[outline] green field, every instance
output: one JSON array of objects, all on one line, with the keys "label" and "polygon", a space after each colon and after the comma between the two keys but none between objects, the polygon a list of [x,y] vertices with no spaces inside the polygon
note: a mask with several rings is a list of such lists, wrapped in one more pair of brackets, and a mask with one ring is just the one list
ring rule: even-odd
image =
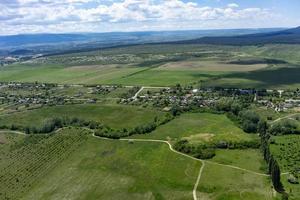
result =
[{"label": "green field", "polygon": [[34,125],[41,126],[45,120],[56,117],[70,117],[68,118],[76,117],[80,119],[89,120],[93,120],[104,124],[113,128],[132,128],[139,125],[144,124],[147,122],[152,122],[156,116],[159,117],[164,117],[165,114],[159,111],[142,108],[131,106],[94,104],[82,104],[78,105],[67,105],[61,106],[45,107],[28,111],[17,112],[12,114],[7,114],[0,116],[0,124],[10,126],[13,124],[24,127]]},{"label": "green field", "polygon": [[271,150],[278,160],[280,165],[281,165],[281,170],[284,172],[292,172],[293,170],[297,170],[300,164],[299,157],[300,157],[300,153],[298,150],[300,146],[300,136],[298,135],[286,135],[284,136],[276,136],[272,137],[273,142],[272,142],[271,146]]},{"label": "green field", "polygon": [[[222,200],[256,200],[260,199],[269,200],[274,199],[273,192],[271,186],[267,177],[262,176],[250,173],[212,164],[206,164],[206,167],[204,168],[203,175],[201,182],[198,189],[199,196],[203,199]],[[252,162],[256,162],[254,159]]]},{"label": "green field", "polygon": [[258,149],[251,149],[237,150],[239,149],[231,150],[217,149],[216,152],[216,156],[210,160],[218,163],[228,165],[232,165],[253,171],[261,173],[266,173],[266,165],[261,153]]},{"label": "green field", "polygon": [[192,191],[200,167],[200,163],[171,152],[165,144],[147,143],[133,143],[114,141],[104,141],[100,139],[90,137],[86,143],[71,156],[59,165],[42,179],[34,184],[32,188],[22,199],[65,199],[191,199],[192,195]]},{"label": "green field", "polygon": [[[81,145],[82,145],[87,138],[87,133],[84,131],[73,130],[71,131],[67,130],[67,131],[51,135],[20,136],[22,138],[14,139],[14,142],[7,143],[0,146],[1,151],[0,168],[0,199],[18,199],[24,195],[36,182],[44,178],[44,176],[64,160]],[[7,137],[5,138],[13,137],[6,134],[0,133],[1,137]]]},{"label": "green field", "polygon": [[[0,87],[5,97],[0,106],[0,127],[23,131],[25,128],[42,127],[49,119],[65,117],[97,122],[117,130],[106,129],[99,126],[95,132],[108,131],[114,134],[121,130],[126,134],[125,128],[131,130],[136,127],[150,131],[139,131],[131,133],[144,133],[139,135],[133,135],[123,140],[109,140],[93,136],[93,131],[88,129],[86,125],[72,125],[81,127],[66,127],[49,134],[39,134],[25,135],[20,132],[0,130],[0,199],[10,200],[19,199],[27,200],[36,199],[54,200],[69,199],[150,199],[162,200],[167,199],[193,199],[193,191],[200,169],[203,169],[198,187],[196,188],[198,200],[279,200],[281,196],[273,190],[270,178],[266,173],[267,167],[260,150],[247,144],[259,145],[259,134],[248,134],[224,114],[218,114],[194,112],[186,112],[180,103],[169,103],[174,96],[185,98],[188,94],[180,95],[181,91],[167,91],[158,98],[167,105],[182,108],[183,112],[167,123],[160,125],[155,119],[162,121],[168,113],[155,109],[155,98],[143,101],[135,100],[117,103],[131,88],[126,86],[174,86],[178,83],[182,85],[209,87],[277,88],[287,88],[292,89],[300,87],[300,45],[228,46],[198,45],[160,45],[156,44],[121,47],[95,51],[45,57],[0,67],[0,82],[39,82],[63,84],[119,85],[108,92],[87,85],[59,86],[36,90],[42,96],[71,99],[86,102],[91,99],[96,98],[98,103],[92,104],[85,103],[75,104],[68,100],[66,105],[47,106],[42,103],[18,103],[31,95],[34,97],[35,86],[17,89],[13,87]],[[279,163],[282,172],[296,172],[299,165],[299,135],[271,137],[271,149]],[[191,156],[199,157],[191,151],[184,155],[175,151],[178,141],[186,141],[194,151],[203,148],[215,151],[211,159],[199,160]],[[259,113],[260,117],[271,122],[277,119],[291,115],[290,111],[281,113],[255,105],[252,101],[249,108]],[[299,200],[299,185],[292,185],[288,183],[286,174],[282,174],[282,181],[292,200]],[[204,98],[218,99],[218,92],[203,92]],[[140,95],[160,92],[159,88],[143,89]],[[218,144],[246,144],[239,146],[217,146]]]},{"label": "green field", "polygon": [[[52,166],[44,169],[34,177],[20,176],[16,184],[9,188],[2,186],[5,195],[11,194],[10,190],[16,190],[15,196],[22,194],[24,200],[29,199],[121,199],[191,199],[192,191],[198,175],[201,163],[190,158],[171,152],[166,144],[151,142],[146,142],[109,141],[89,136],[87,140],[80,139],[80,146],[76,151],[71,147],[79,143],[73,142],[71,146],[65,142],[79,140],[75,138],[86,138],[79,129],[66,129],[50,136],[28,136],[36,139],[28,140],[28,145],[24,147],[18,142],[19,148],[15,151],[3,150],[10,159],[8,163],[15,163],[12,173],[18,168],[17,172],[28,169],[37,165],[45,159],[48,161],[42,164]],[[220,165],[206,163],[197,192],[198,197],[213,199],[238,199],[242,193],[243,199],[273,199],[270,190],[271,185],[266,177],[254,174],[252,172],[264,173],[260,153],[256,150],[217,150],[217,155],[209,161],[239,167],[251,172]],[[168,136],[174,139],[178,137],[185,137],[197,134],[210,132],[225,137],[239,139],[247,139],[248,135],[235,126],[225,115],[219,115],[204,113],[189,113],[184,114],[167,124],[160,127],[152,133],[146,136],[146,138],[164,139]],[[58,152],[62,155],[72,152],[68,157],[59,162],[53,161],[53,154],[46,154],[48,150],[52,152]],[[24,160],[15,160],[24,154],[33,156],[29,159],[25,156],[26,161],[24,165],[16,164]],[[51,148],[47,146],[53,143],[58,143]],[[2,177],[11,182],[15,179],[6,179],[6,174]],[[7,141],[6,137],[1,137],[1,141]],[[11,168],[7,168],[2,172],[7,172]],[[34,154],[29,154],[28,151],[34,151]],[[170,132],[173,135],[165,135]],[[20,188],[19,183],[24,185]],[[225,135],[230,131],[230,135]]]},{"label": "green field", "polygon": [[[279,163],[281,171],[284,173],[288,172],[296,174],[295,173],[299,175],[299,171],[300,159],[299,161],[300,154],[299,150],[300,144],[300,136],[298,135],[287,135],[285,136],[280,136],[272,137],[273,141],[275,141],[271,145],[271,150],[275,157]],[[285,190],[289,193],[292,200],[296,199],[299,200],[300,198],[300,188],[299,184],[292,184],[288,182],[289,175],[287,174],[288,175],[283,175],[282,174],[281,179],[284,185]]]},{"label": "green field", "polygon": [[[235,46],[192,45],[141,45],[139,46],[123,47],[83,53],[69,54],[36,59],[22,64],[16,64],[3,67],[0,68],[0,81],[41,82],[61,83],[104,84],[139,85],[150,86],[171,86],[178,83],[183,84],[195,84],[200,81],[205,86],[242,87],[246,88],[250,87],[269,88],[296,88],[300,86],[299,78],[300,72],[300,62],[298,52],[300,48],[299,45],[274,45],[233,47]],[[274,63],[265,61],[265,59],[278,59]]]},{"label": "green field", "polygon": [[207,113],[186,113],[175,119],[165,125],[159,127],[149,135],[133,136],[131,137],[138,138],[146,138],[168,140],[172,140],[174,141],[183,138],[187,138],[190,142],[195,143],[219,141],[234,141],[232,142],[247,141],[259,138],[255,135],[248,134],[244,132],[239,128],[230,120],[224,115],[213,114]]}]

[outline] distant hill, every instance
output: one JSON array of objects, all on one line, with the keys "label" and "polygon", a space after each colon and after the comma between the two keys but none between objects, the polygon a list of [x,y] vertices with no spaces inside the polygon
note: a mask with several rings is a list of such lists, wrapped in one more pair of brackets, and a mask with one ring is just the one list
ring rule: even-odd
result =
[{"label": "distant hill", "polygon": [[180,44],[204,44],[225,45],[250,45],[271,44],[300,44],[300,27],[296,28],[290,29],[277,31],[273,31],[266,33],[259,33],[242,35],[232,36],[207,37],[204,37],[196,39],[176,42],[173,43]]},{"label": "distant hill", "polygon": [[82,33],[60,34],[51,34],[47,33],[43,34],[27,34],[3,36],[0,36],[0,50],[12,51],[21,49],[25,49],[36,52],[39,51],[47,51],[51,48],[55,51],[85,48],[99,48],[118,45],[138,44],[177,41],[186,40],[190,40],[207,36],[227,36],[268,32],[283,29],[227,29],[225,30],[198,30],[176,31],[159,31],[137,32],[122,32],[100,33]]}]

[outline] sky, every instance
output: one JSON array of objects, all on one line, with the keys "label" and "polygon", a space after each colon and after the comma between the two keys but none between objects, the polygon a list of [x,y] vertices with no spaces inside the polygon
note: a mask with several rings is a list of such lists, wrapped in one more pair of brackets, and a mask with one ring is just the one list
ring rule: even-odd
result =
[{"label": "sky", "polygon": [[300,0],[0,0],[0,35],[26,34],[37,33],[59,33],[82,32],[148,31],[175,30],[227,29],[246,28],[296,27],[300,25]]}]

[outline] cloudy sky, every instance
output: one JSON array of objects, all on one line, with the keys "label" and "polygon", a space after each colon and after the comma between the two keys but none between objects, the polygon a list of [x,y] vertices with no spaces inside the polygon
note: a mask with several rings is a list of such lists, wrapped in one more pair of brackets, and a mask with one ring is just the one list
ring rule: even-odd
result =
[{"label": "cloudy sky", "polygon": [[42,33],[49,32],[53,33],[72,32],[95,32],[128,31],[165,30],[217,29],[226,28],[250,28],[273,27],[287,27],[300,26],[300,0],[0,0],[0,34],[4,35],[26,33]]}]

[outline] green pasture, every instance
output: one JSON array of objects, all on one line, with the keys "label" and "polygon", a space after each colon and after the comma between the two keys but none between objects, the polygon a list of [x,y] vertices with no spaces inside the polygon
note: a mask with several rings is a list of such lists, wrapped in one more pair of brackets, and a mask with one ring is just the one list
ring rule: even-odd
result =
[{"label": "green pasture", "polygon": [[220,140],[237,142],[240,141],[248,141],[257,138],[257,136],[245,133],[243,130],[238,127],[229,119],[224,115],[213,114],[207,113],[187,113],[183,114],[170,122],[164,125],[159,127],[154,131],[147,135],[135,136],[131,137],[158,139],[167,140],[177,140],[183,138],[187,139],[193,143],[198,143],[214,141],[222,141]]},{"label": "green pasture", "polygon": [[266,173],[266,164],[264,160],[263,161],[263,156],[259,149],[245,149],[241,150],[237,149],[232,150],[230,149],[217,149],[216,152],[216,156],[209,160],[222,164],[236,166],[241,168],[253,171],[260,173]]},{"label": "green pasture", "polygon": [[[201,199],[220,200],[270,200],[275,199],[274,196],[270,181],[268,177],[262,176],[247,172],[213,164],[206,164],[203,173],[200,184],[198,188],[198,194],[203,198]],[[257,162],[254,159],[253,162]]]},{"label": "green pasture", "polygon": [[147,122],[152,122],[156,116],[159,117],[164,117],[165,114],[159,111],[142,108],[131,106],[116,105],[96,104],[81,104],[79,105],[65,105],[49,107],[45,107],[37,109],[24,111],[20,112],[16,112],[12,114],[8,114],[0,115],[0,125],[4,125],[11,126],[12,124],[23,127],[28,126],[40,126],[48,119],[56,117],[67,117],[71,118],[76,117],[80,119],[89,120],[93,120],[104,124],[113,128],[132,128],[146,123]]}]

